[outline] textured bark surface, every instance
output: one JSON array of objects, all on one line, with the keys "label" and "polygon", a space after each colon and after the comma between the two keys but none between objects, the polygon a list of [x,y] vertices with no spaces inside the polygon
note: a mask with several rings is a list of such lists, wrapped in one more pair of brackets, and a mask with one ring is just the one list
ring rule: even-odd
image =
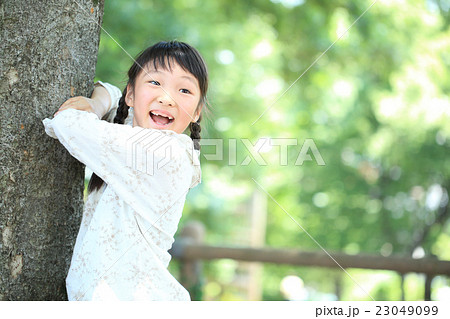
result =
[{"label": "textured bark surface", "polygon": [[68,97],[78,95],[89,95],[93,87],[92,83],[95,72],[101,20],[103,12],[103,1],[81,0],[0,0],[0,197],[0,300],[66,300],[65,280],[81,217],[84,174],[83,166],[69,155],[60,143],[45,134],[42,119],[50,117]]}]

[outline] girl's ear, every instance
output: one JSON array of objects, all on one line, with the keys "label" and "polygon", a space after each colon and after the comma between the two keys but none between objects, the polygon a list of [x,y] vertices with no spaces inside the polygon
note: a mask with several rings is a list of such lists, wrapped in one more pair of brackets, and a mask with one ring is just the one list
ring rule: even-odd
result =
[{"label": "girl's ear", "polygon": [[204,104],[200,104],[197,108],[197,109],[194,114],[193,118],[193,122],[197,122],[201,114],[202,109],[203,105]]},{"label": "girl's ear", "polygon": [[127,92],[125,97],[125,101],[126,103],[129,107],[133,107],[134,105],[134,98],[133,91],[129,83],[127,86]]}]

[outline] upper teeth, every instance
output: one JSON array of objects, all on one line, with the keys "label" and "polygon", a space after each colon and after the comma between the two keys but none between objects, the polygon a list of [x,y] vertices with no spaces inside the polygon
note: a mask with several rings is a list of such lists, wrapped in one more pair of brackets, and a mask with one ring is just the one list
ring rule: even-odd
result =
[{"label": "upper teeth", "polygon": [[161,114],[157,112],[151,111],[151,113],[155,115],[162,116],[166,117],[170,119],[173,119],[173,117],[169,115],[170,116],[163,114]]}]

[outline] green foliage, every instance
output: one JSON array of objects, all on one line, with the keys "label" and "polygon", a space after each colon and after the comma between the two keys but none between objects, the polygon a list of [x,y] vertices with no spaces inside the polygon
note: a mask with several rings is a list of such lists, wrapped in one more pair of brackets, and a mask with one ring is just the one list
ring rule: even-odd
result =
[{"label": "green foliage", "polygon": [[[160,1],[141,0],[130,1],[106,1],[103,27],[114,39],[102,33],[96,77],[124,88],[126,81],[126,73],[133,60],[117,45],[116,41],[133,57],[150,44],[160,40],[176,39],[191,43],[203,54],[209,67],[211,116],[203,126],[203,137],[224,139],[224,160],[209,161],[202,157],[202,184],[190,192],[182,223],[189,219],[199,219],[207,226],[207,242],[213,244],[238,244],[246,226],[245,206],[251,193],[258,188],[252,178],[262,185],[283,208],[269,198],[268,207],[266,245],[311,250],[321,249],[282,210],[287,210],[326,250],[351,253],[398,254],[409,256],[419,245],[426,254],[449,260],[448,248],[450,241],[448,215],[438,218],[448,205],[448,191],[450,187],[450,124],[449,75],[450,55],[449,9],[440,0],[378,1],[342,38],[338,39],[373,1],[365,0],[314,1],[260,0],[231,2],[223,0],[214,1],[184,0]],[[335,271],[282,266],[265,265],[263,297],[268,300],[283,300],[278,284],[287,274],[297,274],[318,298],[334,293]],[[249,139],[254,145],[261,137],[298,139],[298,145],[289,147],[288,166],[279,165],[279,146],[261,154],[268,164],[262,167],[253,160],[247,165],[240,165],[249,153],[239,139]],[[230,264],[217,262],[205,267],[207,280],[205,300],[209,292],[220,299],[240,299],[239,294],[227,289]],[[400,299],[400,282],[397,274],[379,279],[375,273],[359,271],[358,282],[369,283],[374,297],[385,300]],[[308,137],[313,139],[327,165],[319,167],[314,160],[294,165],[303,143]],[[355,283],[344,275],[342,298],[367,300],[356,292]],[[237,156],[236,165],[229,165],[230,139],[236,139]],[[420,280],[408,279],[405,289],[424,289]],[[424,298],[421,292],[407,295],[407,300]],[[203,154],[214,154],[214,147],[203,146]],[[335,44],[306,72],[313,62],[336,40]],[[268,107],[268,112],[252,125]],[[282,94],[297,79],[295,85]]]}]

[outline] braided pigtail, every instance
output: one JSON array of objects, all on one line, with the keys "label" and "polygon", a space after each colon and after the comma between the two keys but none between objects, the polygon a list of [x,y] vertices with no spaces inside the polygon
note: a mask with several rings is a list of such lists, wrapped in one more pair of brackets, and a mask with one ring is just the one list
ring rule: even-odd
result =
[{"label": "braided pigtail", "polygon": [[[128,115],[129,106],[126,104],[125,99],[127,92],[127,88],[125,88],[119,101],[117,111],[113,121],[114,123],[123,124]],[[99,176],[94,173],[93,173],[89,182],[88,188],[88,192],[90,193],[95,190],[99,190],[102,186],[104,182]]]},{"label": "braided pigtail", "polygon": [[125,119],[128,117],[129,106],[127,104],[126,105],[125,98],[127,94],[127,87],[123,90],[122,96],[119,101],[116,115],[113,121],[114,123],[123,124],[124,124]]},{"label": "braided pigtail", "polygon": [[191,122],[189,126],[191,134],[190,135],[190,136],[194,143],[194,149],[199,150],[200,150],[201,146],[200,145],[201,134],[200,136],[201,128],[200,123],[202,116],[200,115],[199,119],[195,122]]}]

